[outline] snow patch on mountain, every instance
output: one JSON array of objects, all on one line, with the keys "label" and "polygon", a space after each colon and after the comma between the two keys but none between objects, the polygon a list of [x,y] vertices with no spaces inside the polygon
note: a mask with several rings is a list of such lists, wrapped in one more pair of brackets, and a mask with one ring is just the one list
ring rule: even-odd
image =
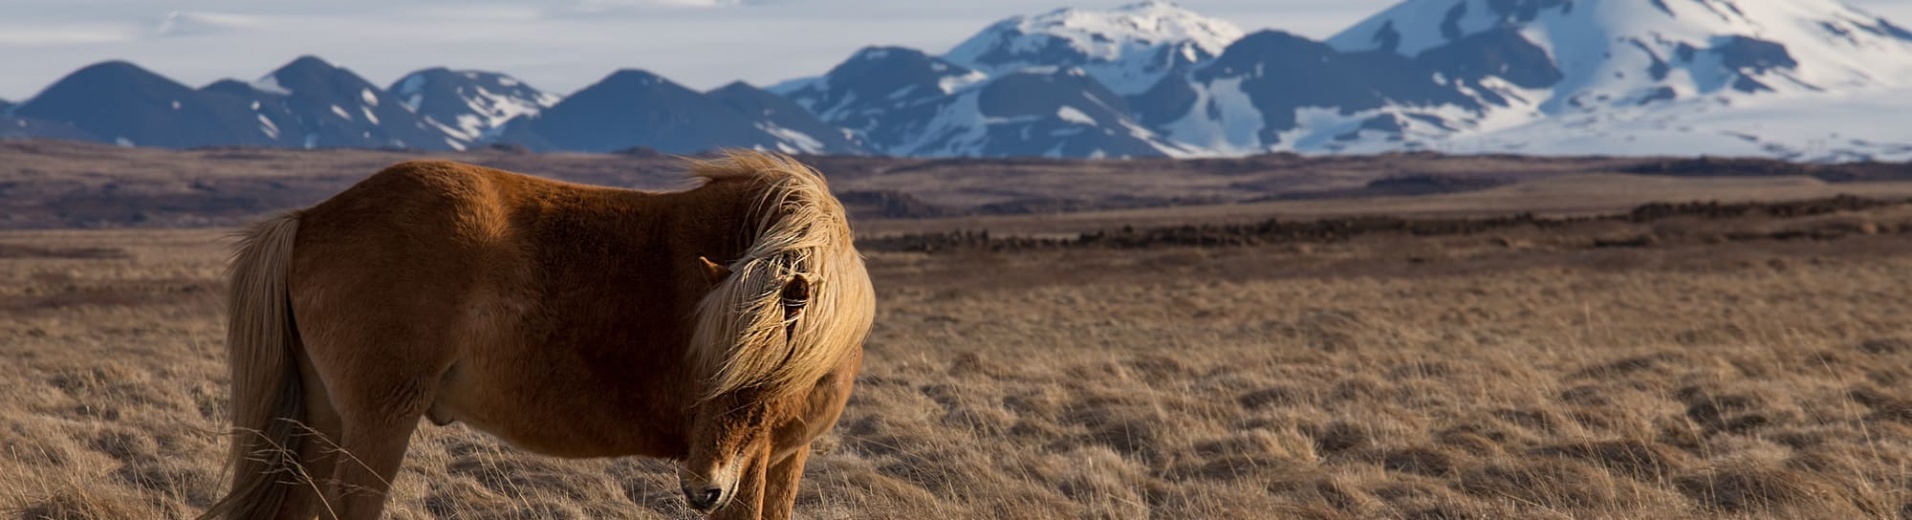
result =
[{"label": "snow patch on mountain", "polygon": [[1265,151],[1257,135],[1263,128],[1263,116],[1240,86],[1243,78],[1227,78],[1210,83],[1204,88],[1195,90],[1191,108],[1181,117],[1161,127],[1162,131],[1176,142],[1213,154],[1224,155],[1243,155]]},{"label": "snow patch on mountain", "polygon": [[773,123],[764,122],[757,124],[759,128],[779,139],[776,145],[779,152],[794,154],[800,153],[815,154],[828,153],[828,148],[816,138],[804,133],[778,126]]},{"label": "snow patch on mountain", "polygon": [[1904,124],[1905,100],[1912,99],[1912,89],[1880,89],[1837,96],[1806,94],[1767,95],[1734,100],[1730,103],[1699,98],[1652,106],[1610,111],[1569,114],[1537,120],[1496,131],[1457,136],[1438,144],[1438,150],[1456,153],[1515,153],[1549,155],[1613,154],[1689,156],[1694,154],[1771,157],[1802,162],[1885,161],[1912,161],[1912,127]]},{"label": "snow patch on mountain", "polygon": [[1166,1],[1147,1],[1104,11],[1061,9],[1034,16],[1019,16],[1002,20],[956,46],[942,58],[953,63],[993,74],[1029,67],[1079,67],[1118,94],[1128,95],[1143,92],[1164,76],[1218,56],[1227,45],[1243,35],[1243,31],[1227,21],[1202,16]]},{"label": "snow patch on mountain", "polygon": [[250,84],[251,88],[265,93],[283,96],[290,95],[290,91],[280,85],[275,74],[268,74],[261,77]]},{"label": "snow patch on mountain", "polygon": [[561,97],[538,90],[510,76],[494,72],[432,68],[413,72],[395,81],[389,90],[408,109],[416,113],[429,125],[444,133],[461,148],[496,137],[507,121],[523,116],[534,115],[556,104]]}]

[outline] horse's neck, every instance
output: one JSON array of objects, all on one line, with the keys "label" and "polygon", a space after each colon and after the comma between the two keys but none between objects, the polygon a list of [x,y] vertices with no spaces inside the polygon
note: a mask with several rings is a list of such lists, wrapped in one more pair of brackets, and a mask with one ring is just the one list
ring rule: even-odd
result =
[{"label": "horse's neck", "polygon": [[687,298],[707,290],[696,258],[702,256],[716,262],[730,262],[749,244],[745,215],[750,205],[735,186],[707,186],[683,192],[661,193],[615,190],[599,190],[548,197],[530,234],[544,259],[539,265],[548,271],[541,278],[586,285],[607,276],[628,276],[619,289],[661,296],[671,294]]},{"label": "horse's neck", "polygon": [[707,187],[681,192],[665,193],[607,190],[556,196],[546,200],[561,202],[546,206],[528,234],[538,257],[529,267],[540,272],[527,279],[543,294],[565,296],[552,302],[566,308],[550,310],[568,316],[588,316],[606,322],[644,321],[647,329],[674,332],[677,340],[688,340],[688,330],[676,330],[686,324],[698,301],[709,291],[709,281],[698,256],[720,263],[734,260],[751,241],[745,234],[750,203],[740,199],[741,193],[733,186]]},{"label": "horse's neck", "polygon": [[701,256],[720,263],[728,262],[739,257],[756,237],[748,236],[748,230],[754,226],[751,213],[757,196],[748,187],[736,182],[714,182],[689,191],[657,195],[652,204],[662,225],[653,228],[672,249],[679,250],[693,258]]}]

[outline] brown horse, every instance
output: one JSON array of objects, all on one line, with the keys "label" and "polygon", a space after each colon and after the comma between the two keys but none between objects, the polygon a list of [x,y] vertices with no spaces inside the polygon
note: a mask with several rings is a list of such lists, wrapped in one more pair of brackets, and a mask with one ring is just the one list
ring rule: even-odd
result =
[{"label": "brown horse", "polygon": [[246,235],[233,261],[228,342],[232,383],[232,489],[203,518],[377,518],[421,416],[441,425],[460,420],[524,450],[564,457],[647,456],[680,460],[679,477],[690,506],[718,518],[789,518],[810,442],[833,425],[847,401],[874,313],[874,293],[840,205],[820,174],[787,157],[734,151],[718,161],[691,161],[691,174],[706,181],[688,192],[656,193],[568,184],[447,161],[408,162],[388,168],[325,202],[260,224]]}]

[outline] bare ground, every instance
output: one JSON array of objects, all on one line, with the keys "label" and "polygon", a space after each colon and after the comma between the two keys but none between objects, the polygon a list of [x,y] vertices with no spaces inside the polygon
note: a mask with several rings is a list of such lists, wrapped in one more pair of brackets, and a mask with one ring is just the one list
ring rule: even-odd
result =
[{"label": "bare ground", "polygon": [[[1423,237],[1385,233],[1340,240],[1220,248],[1048,249],[1024,251],[870,252],[881,310],[854,400],[808,470],[798,512],[811,518],[1874,518],[1903,516],[1912,502],[1912,302],[1912,238],[1886,231],[1912,227],[1903,207],[1783,219],[1696,220]],[[216,230],[0,231],[0,518],[177,518],[198,512],[218,492],[224,386],[220,273],[228,240]],[[521,453],[465,428],[422,425],[392,501],[395,518],[688,518],[667,464],[636,459],[571,461]],[[1818,240],[1673,241],[1595,248],[1596,238],[1652,232],[1667,237],[1831,226],[1852,231]]]}]

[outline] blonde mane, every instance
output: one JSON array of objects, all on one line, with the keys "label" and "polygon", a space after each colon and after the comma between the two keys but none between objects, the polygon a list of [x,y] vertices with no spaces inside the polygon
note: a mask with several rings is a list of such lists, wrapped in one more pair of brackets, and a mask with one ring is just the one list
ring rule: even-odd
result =
[{"label": "blonde mane", "polygon": [[[845,209],[830,192],[823,175],[787,156],[749,151],[730,151],[717,160],[691,160],[689,174],[713,182],[741,181],[765,183],[752,214],[757,216],[752,241],[741,257],[726,265],[732,273],[699,303],[690,357],[707,375],[704,398],[755,386],[774,398],[807,389],[832,370],[864,341],[874,317],[874,294],[861,256],[856,252]],[[784,322],[780,291],[785,283],[798,274],[810,281],[810,299],[798,319],[791,323]]]}]

